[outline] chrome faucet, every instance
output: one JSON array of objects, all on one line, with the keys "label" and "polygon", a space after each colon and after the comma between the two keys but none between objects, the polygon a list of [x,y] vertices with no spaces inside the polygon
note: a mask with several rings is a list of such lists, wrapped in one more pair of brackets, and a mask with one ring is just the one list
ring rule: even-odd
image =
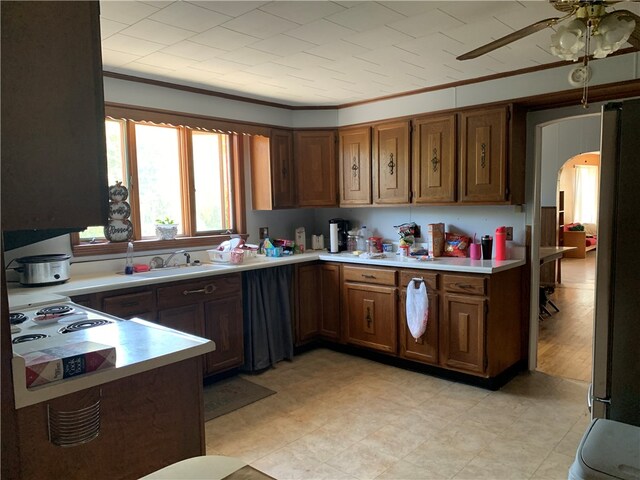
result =
[{"label": "chrome faucet", "polygon": [[168,258],[166,260],[163,265],[163,267],[168,267],[170,266],[170,262],[173,258],[174,256],[178,254],[183,253],[188,256],[190,254],[185,253],[185,251],[184,249],[180,249],[170,254]]}]

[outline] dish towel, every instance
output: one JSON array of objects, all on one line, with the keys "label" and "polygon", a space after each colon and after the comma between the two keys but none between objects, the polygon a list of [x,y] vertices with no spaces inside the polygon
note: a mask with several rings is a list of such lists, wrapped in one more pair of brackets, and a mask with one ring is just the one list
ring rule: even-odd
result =
[{"label": "dish towel", "polygon": [[[427,291],[425,282],[420,280],[412,279],[407,286],[406,307],[406,314],[407,324],[412,335],[417,341],[425,332],[427,327],[429,312]],[[416,281],[421,284],[416,289]]]}]

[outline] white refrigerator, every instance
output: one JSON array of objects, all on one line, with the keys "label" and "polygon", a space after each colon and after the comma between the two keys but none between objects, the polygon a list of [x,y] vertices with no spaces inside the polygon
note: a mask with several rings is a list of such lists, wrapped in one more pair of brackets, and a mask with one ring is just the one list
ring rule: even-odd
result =
[{"label": "white refrigerator", "polygon": [[593,418],[605,418],[632,425],[640,426],[640,99],[606,104],[602,111],[601,157],[595,304],[594,340],[592,385],[590,391]]}]

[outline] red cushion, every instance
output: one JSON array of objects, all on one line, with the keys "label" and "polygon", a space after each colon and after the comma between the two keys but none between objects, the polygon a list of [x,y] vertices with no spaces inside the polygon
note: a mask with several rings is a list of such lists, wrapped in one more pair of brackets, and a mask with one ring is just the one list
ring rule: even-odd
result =
[{"label": "red cushion", "polygon": [[581,224],[579,223],[572,223],[564,225],[563,230],[564,231],[570,231],[571,228],[576,226]]}]

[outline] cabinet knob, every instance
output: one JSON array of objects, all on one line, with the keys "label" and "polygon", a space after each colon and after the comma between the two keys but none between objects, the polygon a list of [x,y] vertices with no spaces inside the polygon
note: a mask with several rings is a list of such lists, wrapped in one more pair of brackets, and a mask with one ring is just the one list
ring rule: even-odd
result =
[{"label": "cabinet knob", "polygon": [[186,296],[192,294],[196,294],[200,293],[209,294],[213,293],[216,289],[216,286],[212,284],[207,284],[204,288],[200,289],[190,290],[184,290],[182,294]]}]

